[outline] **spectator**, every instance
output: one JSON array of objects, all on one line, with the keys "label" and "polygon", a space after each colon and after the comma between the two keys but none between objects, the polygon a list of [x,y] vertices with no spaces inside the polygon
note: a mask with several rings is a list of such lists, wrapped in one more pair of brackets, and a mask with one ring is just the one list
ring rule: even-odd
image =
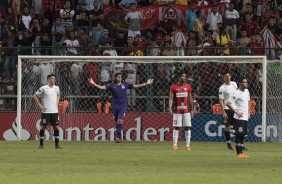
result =
[{"label": "spectator", "polygon": [[[45,18],[43,22],[43,24],[41,30],[41,45],[43,46],[42,50],[42,54],[45,55],[51,55],[52,53],[51,54],[51,49],[48,47],[52,46],[52,34],[51,36],[52,31],[52,27],[50,22],[48,18]],[[47,47],[49,48],[46,48]]]},{"label": "spectator", "polygon": [[73,32],[72,30],[69,34],[68,38],[63,42],[67,44],[65,45],[69,48],[67,48],[69,56],[70,55],[77,55],[78,53],[77,47],[81,46],[80,45],[79,42],[76,38],[74,30]]},{"label": "spectator", "polygon": [[145,53],[145,51],[148,45],[148,43],[145,39],[144,41],[144,37],[141,37],[141,35],[136,35],[135,42],[136,42],[139,49],[144,53]]},{"label": "spectator", "polygon": [[6,41],[8,42],[3,46],[7,47],[3,50],[4,52],[4,70],[3,74],[4,82],[7,81],[7,82],[11,80],[12,81],[14,81],[16,78],[16,73],[17,67],[16,69],[17,54],[17,50],[15,49],[16,45],[15,40],[11,39],[13,40]]},{"label": "spectator", "polygon": [[[126,72],[127,76],[125,79],[125,82],[132,84],[138,83],[137,80],[138,76],[137,75],[137,69],[138,65],[136,63],[132,62],[125,64],[125,68],[124,68]],[[136,110],[136,91],[133,89],[128,89],[127,92],[127,98],[128,108],[133,111]]]},{"label": "spectator", "polygon": [[219,35],[217,37],[216,42],[216,46],[219,47],[218,54],[221,55],[230,55],[229,44],[230,46],[230,38],[228,34],[226,34],[226,32],[224,28],[221,28]]},{"label": "spectator", "polygon": [[122,32],[118,32],[117,35],[116,39],[114,40],[114,44],[117,51],[118,56],[119,55],[122,55],[122,52],[123,48],[127,46],[127,42],[124,36],[125,34]]},{"label": "spectator", "polygon": [[251,15],[251,19],[254,20],[254,14],[252,8],[252,4],[250,3],[248,3],[244,6],[246,6],[240,14],[240,16],[242,19],[243,20],[244,19],[246,14],[247,14]]},{"label": "spectator", "polygon": [[30,25],[32,21],[32,18],[29,13],[29,9],[28,7],[24,7],[23,10],[23,14],[20,16],[19,21],[19,31],[27,31],[25,30],[29,29]]},{"label": "spectator", "polygon": [[175,47],[176,45],[177,52],[177,56],[183,56],[185,55],[184,50],[184,48],[186,44],[187,39],[181,30],[180,31],[177,27],[173,26],[173,30],[171,39],[172,41],[172,43]]},{"label": "spectator", "polygon": [[264,45],[262,36],[258,35],[255,35],[251,37],[252,39],[250,43],[250,55],[258,56],[265,55],[265,48],[264,50],[265,46]]},{"label": "spectator", "polygon": [[104,19],[104,15],[103,10],[99,8],[98,1],[96,0],[93,3],[93,7],[94,7],[93,9],[89,11],[90,26],[92,31],[92,38],[93,36],[96,31],[96,29],[99,29],[98,25],[99,23],[102,27]]},{"label": "spectator", "polygon": [[264,27],[260,33],[262,35],[266,49],[266,54],[269,60],[270,59],[275,59],[276,56],[275,51],[276,45],[279,40],[279,37],[281,33],[282,35],[282,31],[279,27],[275,22],[275,17],[271,16],[268,21],[268,24]]},{"label": "spectator", "polygon": [[86,30],[86,34],[89,34],[89,13],[86,9],[86,3],[81,3],[80,5],[80,9],[75,12],[76,15],[77,27],[80,31],[81,28],[84,28]]},{"label": "spectator", "polygon": [[31,51],[32,44],[35,39],[35,36],[27,31],[22,34],[24,35],[19,35],[19,38],[18,43],[19,43],[21,47],[20,52],[21,55],[32,55],[32,49]]},{"label": "spectator", "polygon": [[226,33],[231,37],[229,38],[233,41],[236,41],[237,39],[237,30],[240,16],[239,15],[238,11],[234,9],[234,3],[232,2],[230,3],[229,4],[229,8],[226,12],[225,24],[226,26]]},{"label": "spectator", "polygon": [[103,0],[90,0],[85,0],[86,6],[87,11],[90,11],[94,9],[94,4],[93,6],[94,2],[95,1],[97,1],[97,3],[100,9],[103,10]]},{"label": "spectator", "polygon": [[265,27],[268,23],[269,18],[271,17],[275,17],[275,12],[271,10],[269,3],[268,5],[267,3],[264,7],[264,12],[262,14],[262,27]]},{"label": "spectator", "polygon": [[56,22],[55,23],[52,27],[52,41],[53,45],[56,44],[61,43],[65,35],[65,27],[61,24],[61,20],[60,18],[56,18]]},{"label": "spectator", "polygon": [[127,47],[123,48],[122,55],[123,56],[129,56],[130,53],[133,46],[134,39],[132,37],[128,37],[127,40]]},{"label": "spectator", "polygon": [[137,5],[137,1],[135,0],[123,0],[117,5],[124,10],[126,12],[128,12],[127,8],[128,8],[132,5],[130,4],[134,4]]},{"label": "spectator", "polygon": [[212,12],[207,16],[206,22],[209,26],[208,30],[212,30],[213,31],[217,28],[217,24],[218,22],[222,22],[222,17],[220,13],[218,12],[218,8],[217,6],[213,6],[212,8]]},{"label": "spectator", "polygon": [[86,35],[86,31],[85,27],[81,27],[79,31],[78,39],[79,43],[80,46],[85,48],[86,47],[90,44],[90,39],[88,35],[87,33]]},{"label": "spectator", "polygon": [[138,47],[137,43],[135,42],[133,42],[132,44],[131,53],[130,51],[129,56],[144,56],[144,54]]},{"label": "spectator", "polygon": [[16,14],[14,12],[12,8],[13,7],[8,7],[7,10],[4,20],[5,20],[5,24],[9,27],[7,28],[11,27],[9,28],[14,27],[17,31],[18,27],[18,18]]},{"label": "spectator", "polygon": [[204,40],[205,34],[203,26],[203,22],[201,20],[200,15],[200,11],[196,11],[197,18],[196,19],[194,22],[194,30],[196,33],[196,35],[198,42],[202,42],[203,38]]},{"label": "spectator", "polygon": [[166,41],[170,40],[170,36],[169,36],[171,32],[170,30],[170,33],[167,29],[163,28],[161,24],[158,24],[156,29],[154,31],[154,38],[156,41],[157,45],[161,45],[160,46]]},{"label": "spectator", "polygon": [[189,56],[193,56],[197,55],[197,50],[199,42],[197,38],[197,33],[195,31],[191,31],[189,34],[189,38],[186,43],[187,53],[185,54]]},{"label": "spectator", "polygon": [[99,44],[99,40],[102,38],[104,30],[104,29],[100,23],[98,23],[97,26],[98,27],[92,28],[92,34],[91,32],[92,38],[92,43],[96,46],[100,45]]},{"label": "spectator", "polygon": [[269,5],[271,11],[275,12],[277,7],[277,0],[265,0],[264,4],[267,5]]},{"label": "spectator", "polygon": [[245,16],[245,20],[241,22],[240,26],[239,27],[239,31],[244,30],[246,30],[247,34],[248,37],[252,36],[258,33],[258,31],[260,27],[259,26],[256,22],[252,20],[251,15],[250,13],[246,13]]},{"label": "spectator", "polygon": [[[166,32],[170,32],[172,31],[172,27],[174,26],[178,26],[178,17],[176,9],[171,5],[173,4],[168,4],[167,7],[162,16],[163,21],[163,25],[164,29]],[[158,26],[159,29],[163,27],[159,26]],[[160,30],[157,31],[161,32]]]},{"label": "spectator", "polygon": [[187,14],[186,12],[186,17],[188,28],[187,26],[187,31],[193,31],[194,29],[194,23],[197,18],[197,16],[195,12],[196,12],[196,4],[195,2],[191,2],[190,10],[189,10]]},{"label": "spectator", "polygon": [[133,37],[134,40],[136,36],[137,35],[141,35],[141,33],[142,21],[143,17],[139,11],[136,11],[136,4],[132,3],[131,5],[130,3],[130,8],[131,12],[127,13],[126,18],[125,16],[124,20],[128,26],[128,38],[129,36]]},{"label": "spectator", "polygon": [[31,15],[32,19],[35,19],[39,21],[42,21],[42,17],[38,14],[35,13],[35,8],[34,7],[30,7],[30,17]]},{"label": "spectator", "polygon": [[242,30],[241,33],[241,39],[240,37],[237,41],[238,48],[237,46],[238,50],[238,55],[248,55],[250,50],[249,49],[249,45],[251,41],[251,38],[248,37],[247,34],[246,30]]},{"label": "spectator", "polygon": [[[71,94],[76,95],[81,95],[81,87],[83,84],[83,80],[81,80],[83,77],[83,71],[82,66],[83,68],[83,63],[77,62],[75,62],[71,65],[70,70],[70,84]],[[77,98],[72,98],[73,103],[73,107],[75,110],[79,110],[80,104],[80,98],[75,97]]]},{"label": "spectator", "polygon": [[64,8],[60,10],[60,17],[62,20],[62,24],[65,28],[66,32],[69,32],[74,30],[73,24],[73,20],[75,13],[75,11],[71,9],[71,2],[68,0],[66,2],[65,0],[65,4]]},{"label": "spectator", "polygon": [[148,48],[148,54],[146,55],[151,56],[160,56],[161,55],[161,51],[159,46],[157,45],[155,40],[152,40],[150,43],[150,44]]},{"label": "spectator", "polygon": [[173,47],[171,41],[165,41],[164,44],[164,48],[162,52],[162,55],[165,56],[176,56],[176,51]]},{"label": "spectator", "polygon": [[103,35],[99,40],[99,48],[102,48],[102,51],[104,47],[112,46],[112,47],[114,46],[113,42],[114,44],[113,40],[114,41],[112,37],[109,36],[109,30],[106,28],[105,27],[103,31]]}]

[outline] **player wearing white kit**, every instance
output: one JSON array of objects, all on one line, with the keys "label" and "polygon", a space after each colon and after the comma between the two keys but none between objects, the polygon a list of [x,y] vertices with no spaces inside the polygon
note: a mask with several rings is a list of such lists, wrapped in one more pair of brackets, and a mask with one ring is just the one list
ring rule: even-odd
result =
[{"label": "player wearing white kit", "polygon": [[[43,149],[43,143],[45,130],[48,125],[52,125],[54,130],[55,144],[55,148],[57,149],[61,149],[60,145],[59,144],[59,133],[58,124],[59,126],[58,119],[59,121],[58,114],[58,105],[60,97],[60,91],[59,87],[55,85],[55,81],[56,77],[53,73],[47,76],[47,78],[48,84],[41,87],[39,89],[33,96],[33,98],[40,109],[42,113],[40,127],[40,142],[39,149]],[[41,97],[41,102],[40,100]]]},{"label": "player wearing white kit", "polygon": [[231,145],[230,126],[232,125],[233,127],[233,117],[234,113],[226,106],[227,101],[236,90],[238,87],[236,83],[237,82],[231,81],[231,76],[230,72],[226,71],[223,75],[224,84],[219,88],[219,101],[222,109],[223,115],[223,119],[222,124],[226,125],[225,126],[225,136],[227,144],[227,148],[230,150],[234,150],[233,149]]},{"label": "player wearing white kit", "polygon": [[244,158],[249,157],[243,153],[242,151],[243,149],[244,138],[248,131],[247,126],[248,128],[248,120],[250,116],[249,106],[250,100],[250,94],[247,88],[248,86],[247,79],[245,78],[240,78],[239,83],[239,87],[234,93],[230,99],[228,100],[226,105],[234,112],[234,124],[236,149],[237,153],[237,157],[242,158]]},{"label": "player wearing white kit", "polygon": [[183,127],[185,132],[186,146],[186,150],[189,151],[191,150],[190,146],[191,132],[190,127],[191,129],[191,117],[193,117],[193,107],[192,90],[190,85],[186,83],[187,77],[185,73],[181,73],[181,74],[179,78],[178,83],[171,85],[170,90],[169,103],[169,107],[170,113],[173,113],[173,128],[174,126],[173,135],[173,150],[178,150],[177,141],[178,141],[179,131],[179,127]]}]

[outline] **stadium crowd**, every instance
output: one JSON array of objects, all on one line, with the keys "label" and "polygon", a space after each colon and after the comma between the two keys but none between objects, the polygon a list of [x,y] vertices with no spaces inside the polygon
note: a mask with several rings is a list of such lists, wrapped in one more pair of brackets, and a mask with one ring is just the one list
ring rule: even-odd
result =
[{"label": "stadium crowd", "polygon": [[[267,59],[280,59],[282,55],[281,37],[282,21],[282,0],[276,0],[160,0],[117,0],[113,1],[91,0],[0,0],[0,27],[1,63],[1,82],[14,82],[16,78],[16,67],[17,55],[79,55],[130,56],[194,56],[201,55],[205,56],[220,55],[267,55]],[[28,86],[45,84],[47,75],[55,72],[58,76],[60,86],[64,95],[79,95],[89,93],[86,95],[97,94],[95,90],[90,88],[87,83],[87,78],[91,77],[98,83],[105,84],[112,80],[112,76],[117,72],[127,71],[127,82],[135,83],[137,79],[143,81],[145,77],[140,70],[144,66],[133,63],[91,63],[83,64],[78,62],[68,63],[61,63],[54,70],[54,66],[47,62],[39,64],[35,63],[24,67],[24,79],[28,85],[23,89],[24,93],[32,94]],[[209,96],[216,95],[218,91],[211,88],[220,80],[213,80],[215,76],[210,76],[214,73],[218,74],[229,68],[239,77],[240,69],[238,64],[223,64],[219,66],[206,63],[201,67],[196,69],[191,65],[167,65],[163,64],[155,65],[154,73],[159,89],[155,90],[155,96],[168,96],[167,86],[175,81],[176,73],[184,69],[188,71],[189,77],[194,84],[195,93],[201,96]],[[163,10],[158,23],[149,29],[143,29],[144,14],[139,11],[142,7],[161,6]],[[253,84],[261,81],[261,66],[250,65],[247,72],[251,80],[256,80],[250,87],[261,86]],[[184,6],[189,9],[182,18],[178,6]],[[32,84],[37,76],[41,77],[41,84]],[[115,9],[118,13],[114,13],[115,18],[107,11]],[[137,102],[131,99],[130,106],[135,107]],[[251,90],[252,94],[258,95],[258,89]],[[85,89],[80,87],[82,83],[86,84]],[[165,102],[159,99],[160,106]],[[202,11],[204,6],[209,11]],[[223,8],[219,9],[219,3]],[[184,19],[184,25],[180,21]],[[133,91],[132,96],[136,95]]]}]

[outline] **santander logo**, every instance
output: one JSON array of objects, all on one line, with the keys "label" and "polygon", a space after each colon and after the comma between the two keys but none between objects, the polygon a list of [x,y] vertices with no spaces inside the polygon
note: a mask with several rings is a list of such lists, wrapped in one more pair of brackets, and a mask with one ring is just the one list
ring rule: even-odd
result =
[{"label": "santander logo", "polygon": [[[18,137],[18,124],[16,120],[12,123],[12,128],[7,130],[3,133],[3,138],[8,141],[13,141],[18,140],[17,135]],[[20,131],[21,133],[21,140],[29,140],[31,135],[30,134],[29,132],[21,127]]]}]

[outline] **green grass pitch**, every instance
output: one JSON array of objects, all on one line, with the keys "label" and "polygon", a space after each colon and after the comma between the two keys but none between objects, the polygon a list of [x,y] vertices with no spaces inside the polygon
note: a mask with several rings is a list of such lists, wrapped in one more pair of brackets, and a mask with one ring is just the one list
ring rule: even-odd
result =
[{"label": "green grass pitch", "polygon": [[7,184],[49,184],[53,183],[80,184],[171,184],[199,184],[275,184],[282,183],[282,143],[246,143],[245,145],[249,150],[245,152],[251,158],[236,158],[235,151],[226,150],[226,143],[212,143],[192,142],[191,146],[192,152],[186,152],[184,142],[179,142],[179,151],[172,151],[171,142],[126,142],[121,144],[117,144],[112,142],[60,142],[63,149],[59,150],[54,149],[54,142],[49,141],[45,141],[45,146],[43,150],[37,149],[38,145],[38,141],[30,141],[10,142],[0,141],[0,183]]}]

